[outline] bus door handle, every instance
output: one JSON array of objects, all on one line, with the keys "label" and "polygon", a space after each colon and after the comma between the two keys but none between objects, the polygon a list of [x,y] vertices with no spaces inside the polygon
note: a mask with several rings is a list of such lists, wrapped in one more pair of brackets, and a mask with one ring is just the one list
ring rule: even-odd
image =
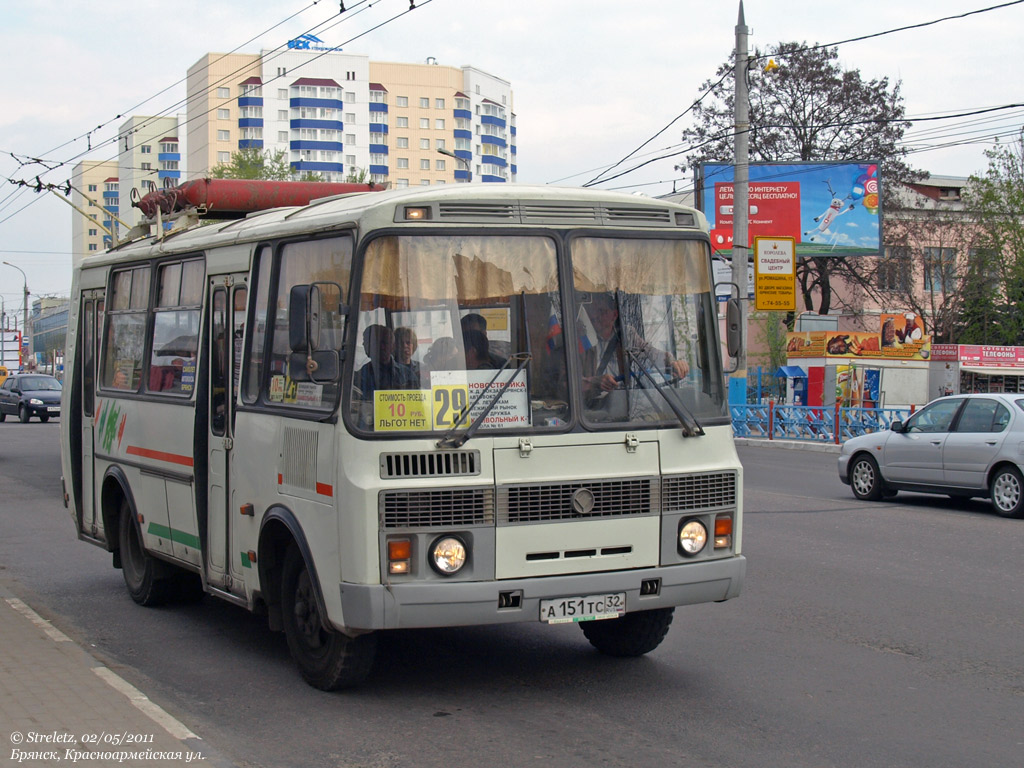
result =
[{"label": "bus door handle", "polygon": [[233,447],[233,439],[230,437],[224,437],[222,440],[222,446],[225,451],[230,451]]}]

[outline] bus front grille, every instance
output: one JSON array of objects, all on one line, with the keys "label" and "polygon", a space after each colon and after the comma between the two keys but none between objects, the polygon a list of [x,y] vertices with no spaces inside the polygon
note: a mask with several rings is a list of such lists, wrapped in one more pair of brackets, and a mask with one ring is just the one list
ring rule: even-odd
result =
[{"label": "bus front grille", "polygon": [[622,479],[500,486],[498,490],[498,524],[513,524],[651,515],[657,515],[661,509],[658,478],[644,477]]},{"label": "bus front grille", "polygon": [[480,475],[480,453],[476,450],[420,453],[413,452],[405,453],[386,453],[380,455],[380,477],[384,479],[458,476]]},{"label": "bus front grille", "polygon": [[668,512],[713,509],[736,506],[737,475],[734,471],[720,472],[665,477],[662,482],[662,497],[663,511]]},{"label": "bus front grille", "polygon": [[494,525],[494,499],[493,488],[456,488],[415,491],[382,491],[379,496],[379,511],[382,527],[390,529],[399,528],[463,527],[465,526]]}]

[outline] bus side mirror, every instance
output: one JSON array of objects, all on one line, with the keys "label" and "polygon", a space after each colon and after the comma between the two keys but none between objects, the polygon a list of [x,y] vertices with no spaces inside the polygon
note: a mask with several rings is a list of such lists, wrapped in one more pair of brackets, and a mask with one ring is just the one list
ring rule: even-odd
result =
[{"label": "bus side mirror", "polygon": [[293,352],[316,351],[319,334],[319,290],[315,285],[296,285],[291,288],[289,300],[289,346]]},{"label": "bus side mirror", "polygon": [[[289,374],[293,380],[325,383],[337,380],[340,375],[340,364],[342,356],[339,350],[344,328],[344,307],[341,301],[341,287],[335,282],[316,282],[308,285],[292,286],[289,297],[289,343],[292,353],[289,360]],[[320,346],[324,336],[329,341],[327,348],[321,350]]]},{"label": "bus side mirror", "polygon": [[730,357],[734,359],[738,357],[740,353],[742,340],[740,317],[741,313],[740,303],[738,298],[733,297],[728,299],[726,307],[726,324],[727,350]]}]

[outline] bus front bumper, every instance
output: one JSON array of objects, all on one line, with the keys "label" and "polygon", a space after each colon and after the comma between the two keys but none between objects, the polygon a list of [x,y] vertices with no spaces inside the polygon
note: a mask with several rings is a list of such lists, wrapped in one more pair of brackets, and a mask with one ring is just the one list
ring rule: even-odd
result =
[{"label": "bus front bumper", "polygon": [[[426,582],[385,585],[340,584],[344,626],[338,629],[367,630],[480,625],[540,621],[540,601],[554,598],[597,595],[625,592],[627,612],[728,600],[739,595],[746,569],[746,557],[737,555],[725,559],[645,569],[483,582]],[[647,594],[655,582],[657,593]]]}]

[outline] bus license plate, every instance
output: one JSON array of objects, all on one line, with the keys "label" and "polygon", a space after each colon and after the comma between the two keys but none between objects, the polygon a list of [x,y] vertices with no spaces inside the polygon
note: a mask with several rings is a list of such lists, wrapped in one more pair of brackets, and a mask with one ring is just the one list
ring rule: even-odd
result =
[{"label": "bus license plate", "polygon": [[569,597],[540,601],[540,621],[553,624],[617,618],[624,614],[626,605],[625,592],[581,597]]}]

